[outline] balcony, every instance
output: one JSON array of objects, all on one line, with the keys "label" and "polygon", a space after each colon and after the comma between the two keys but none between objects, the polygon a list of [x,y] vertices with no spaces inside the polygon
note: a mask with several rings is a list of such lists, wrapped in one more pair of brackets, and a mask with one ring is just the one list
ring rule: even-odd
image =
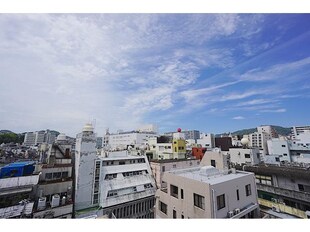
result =
[{"label": "balcony", "polygon": [[303,201],[310,202],[310,193],[297,191],[293,190],[285,189],[273,186],[266,185],[262,184],[256,183],[257,189],[258,190],[266,192],[271,193],[282,196],[290,198],[297,199]]},{"label": "balcony", "polygon": [[30,176],[25,176],[6,178],[0,179],[0,186],[1,192],[0,190],[0,195],[2,195],[20,192],[31,191],[33,186],[38,184],[39,179],[39,175],[32,175]]}]

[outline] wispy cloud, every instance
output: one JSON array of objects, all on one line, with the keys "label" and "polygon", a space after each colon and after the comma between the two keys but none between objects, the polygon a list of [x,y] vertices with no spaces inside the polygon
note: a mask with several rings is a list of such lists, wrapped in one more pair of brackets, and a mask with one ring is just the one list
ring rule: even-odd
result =
[{"label": "wispy cloud", "polygon": [[280,109],[279,109],[271,110],[273,109],[267,110],[268,109],[264,110],[260,110],[260,112],[264,112],[277,113],[282,113],[286,112],[286,109],[282,108]]},{"label": "wispy cloud", "polygon": [[237,117],[233,117],[232,119],[237,120],[242,120],[246,118],[242,116],[235,116]]}]

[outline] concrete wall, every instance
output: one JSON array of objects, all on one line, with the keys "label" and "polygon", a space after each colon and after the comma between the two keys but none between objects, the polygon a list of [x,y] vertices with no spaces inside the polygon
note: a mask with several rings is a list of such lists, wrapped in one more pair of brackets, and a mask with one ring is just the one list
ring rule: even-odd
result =
[{"label": "concrete wall", "polygon": [[200,167],[201,166],[212,166],[211,161],[214,160],[215,162],[215,167],[218,169],[227,169],[228,167],[227,158],[228,157],[221,152],[207,151],[206,151],[201,161]]},{"label": "concrete wall", "polygon": [[[254,165],[259,163],[260,161],[259,149],[257,148],[250,149],[236,148],[230,148],[229,151],[230,157],[230,161],[231,163],[242,164],[250,164]],[[250,158],[246,158],[245,155],[248,154],[250,155]]]}]

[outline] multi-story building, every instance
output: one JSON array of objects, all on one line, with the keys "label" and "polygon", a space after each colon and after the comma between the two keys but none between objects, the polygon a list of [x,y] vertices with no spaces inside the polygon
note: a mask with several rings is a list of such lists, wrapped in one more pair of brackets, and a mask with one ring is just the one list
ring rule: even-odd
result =
[{"label": "multi-story building", "polygon": [[259,148],[230,148],[228,153],[230,157],[230,162],[233,166],[238,165],[252,164],[251,165],[259,164],[261,160]]},{"label": "multi-story building", "polygon": [[223,153],[220,149],[214,149],[211,151],[206,151],[201,161],[200,166],[212,166],[220,170],[223,170],[228,169],[229,165],[229,162],[228,155]]},{"label": "multi-story building", "polygon": [[259,217],[259,210],[254,174],[246,172],[233,170],[219,170],[211,166],[204,166],[202,167],[190,168],[166,172],[163,177],[161,187],[156,193],[156,218],[255,218]]},{"label": "multi-story building", "polygon": [[30,146],[39,145],[43,143],[51,144],[55,141],[56,137],[56,132],[55,132],[48,130],[41,130],[43,131],[29,132],[28,132],[25,134],[24,143],[25,146]]},{"label": "multi-story building", "polygon": [[243,166],[243,170],[255,173],[256,183],[258,194],[258,199],[262,212],[273,217],[288,218],[282,215],[291,215],[300,218],[307,218],[307,214],[306,212],[310,210],[310,183],[309,176],[310,174],[309,167],[302,167],[290,165],[280,166],[276,165],[262,164],[263,165],[247,166]]},{"label": "multi-story building", "polygon": [[[94,191],[98,190],[99,194],[98,204],[101,209],[95,213],[99,216],[108,215],[113,218],[154,218],[153,208],[155,204],[155,194],[156,188],[155,183],[147,157],[141,151],[140,155],[131,155],[125,149],[124,151],[112,152],[103,152],[103,156],[99,157],[96,161],[95,179],[94,186]],[[99,177],[99,181],[95,180]]]},{"label": "multi-story building", "polygon": [[278,138],[278,134],[273,127],[269,125],[264,125],[266,126],[261,126],[257,127],[257,132],[260,133],[268,133],[266,134],[270,135],[271,138]]},{"label": "multi-story building", "polygon": [[249,134],[249,146],[252,147],[256,147],[260,149],[260,153],[263,155],[269,154],[268,153],[267,140],[270,140],[272,138],[270,134],[264,132],[260,133],[259,132],[255,132],[251,134]]},{"label": "multi-story building", "polygon": [[206,148],[211,149],[215,147],[215,139],[214,134],[208,133],[209,134],[202,133],[199,139],[197,139],[197,144],[204,148]]},{"label": "multi-story building", "polygon": [[234,147],[232,145],[232,138],[227,136],[228,137],[219,137],[215,138],[215,147],[219,148],[223,151],[229,151],[229,147],[230,148]]},{"label": "multi-story building", "polygon": [[17,162],[9,164],[5,166],[0,169],[0,218],[31,218],[33,210],[35,194],[37,186],[39,180],[40,170],[39,166],[35,165],[35,162],[28,161],[26,162]]},{"label": "multi-story building", "polygon": [[299,137],[304,134],[308,134],[309,137],[310,131],[310,126],[293,126],[291,129],[291,135],[293,140],[297,140],[301,138]]},{"label": "multi-story building", "polygon": [[98,206],[99,198],[99,193],[98,189],[94,190],[95,170],[95,161],[97,157],[96,146],[96,134],[94,133],[94,129],[91,124],[86,124],[83,129],[81,133],[78,134],[76,139],[75,158],[75,192],[74,205],[75,211],[83,210]]},{"label": "multi-story building", "polygon": [[27,146],[31,146],[35,145],[36,134],[33,132],[27,132],[26,134],[25,132],[24,145]]},{"label": "multi-story building", "polygon": [[[182,130],[182,132],[184,135],[184,139],[187,140],[192,139],[196,141],[199,139],[200,139],[200,131],[196,130]],[[171,136],[176,132],[165,132],[167,133],[163,133],[167,136]]]},{"label": "multi-story building", "polygon": [[73,210],[73,203],[72,199],[73,183],[72,169],[73,165],[71,161],[72,153],[72,146],[64,134],[60,134],[54,143],[45,149],[41,154],[47,150],[47,156],[42,159],[43,163],[36,196],[36,202],[33,215],[34,218],[72,218]]},{"label": "multi-story building", "polygon": [[103,140],[103,147],[112,150],[120,150],[127,149],[128,146],[137,147],[141,146],[146,144],[148,139],[152,137],[156,136],[156,133],[151,131],[152,132],[147,132],[141,131],[143,132],[137,131],[129,131],[125,132],[111,133],[106,133]]},{"label": "multi-story building", "polygon": [[[79,218],[92,217],[101,217],[105,214],[112,218],[154,218],[153,209],[155,201],[154,197],[156,188],[155,184],[147,158],[144,153],[144,150],[134,152],[134,151],[118,151],[114,152],[103,150],[101,156],[96,156],[96,136],[91,125],[87,123],[80,134],[77,135],[75,163],[76,182],[75,201],[75,217]],[[135,153],[137,155],[131,155],[127,152]]]},{"label": "multi-story building", "polygon": [[200,160],[192,158],[190,159],[161,159],[155,160],[155,159],[150,161],[150,164],[153,175],[155,179],[157,188],[161,187],[162,178],[164,173],[171,170],[182,169],[192,167],[198,167],[200,164]]}]

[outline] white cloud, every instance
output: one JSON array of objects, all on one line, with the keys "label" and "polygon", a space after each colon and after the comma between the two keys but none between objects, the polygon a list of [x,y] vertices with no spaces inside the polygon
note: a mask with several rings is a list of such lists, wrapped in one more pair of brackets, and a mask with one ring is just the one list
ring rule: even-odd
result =
[{"label": "white cloud", "polygon": [[237,117],[233,117],[232,119],[237,120],[242,120],[246,118],[242,116],[235,116]]},{"label": "white cloud", "polygon": [[283,113],[287,111],[286,109],[282,108],[280,109],[272,109],[268,110],[270,109],[266,110],[268,109],[264,110],[259,111],[261,112],[265,112],[276,113]]}]

